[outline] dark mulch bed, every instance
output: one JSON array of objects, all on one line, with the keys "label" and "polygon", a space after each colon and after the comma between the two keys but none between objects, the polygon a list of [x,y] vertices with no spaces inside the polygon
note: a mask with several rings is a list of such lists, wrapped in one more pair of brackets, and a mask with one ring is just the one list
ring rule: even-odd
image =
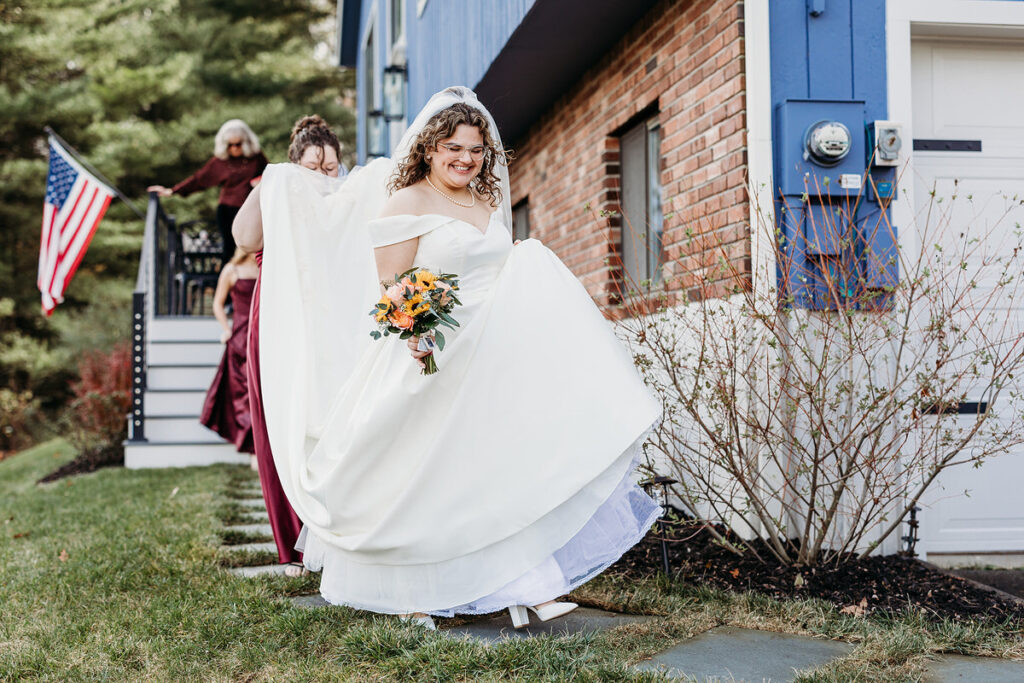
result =
[{"label": "dark mulch bed", "polygon": [[[1024,604],[937,570],[917,560],[896,555],[851,559],[837,567],[818,568],[785,566],[772,559],[763,545],[752,544],[766,562],[761,562],[751,554],[739,556],[718,543],[701,527],[687,523],[670,525],[665,534],[673,576],[692,583],[739,591],[751,590],[779,598],[818,598],[828,600],[847,612],[860,615],[881,612],[899,613],[907,609],[919,610],[934,618],[1011,620],[1024,626]],[[661,572],[663,566],[660,537],[652,532],[608,570],[633,577],[648,576]]]},{"label": "dark mulch bed", "polygon": [[38,483],[46,483],[54,481],[70,476],[92,472],[104,467],[115,466],[124,466],[124,448],[119,444],[96,447],[80,453],[76,458],[41,478]]}]

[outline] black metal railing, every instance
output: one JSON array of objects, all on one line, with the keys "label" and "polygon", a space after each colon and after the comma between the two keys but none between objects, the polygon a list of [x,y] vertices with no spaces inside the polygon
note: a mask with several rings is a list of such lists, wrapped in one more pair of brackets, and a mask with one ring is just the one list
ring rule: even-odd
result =
[{"label": "black metal railing", "polygon": [[219,237],[209,221],[196,220],[178,224],[174,217],[165,212],[156,193],[150,193],[146,214],[144,234],[132,304],[132,318],[130,334],[132,353],[132,405],[128,420],[128,442],[145,442],[144,398],[147,380],[146,342],[148,337],[147,322],[156,317],[189,317],[206,315],[205,300],[207,291],[215,288],[222,264],[222,248]]},{"label": "black metal railing", "polygon": [[207,292],[214,290],[222,265],[222,245],[220,236],[209,221],[199,219],[178,224],[174,217],[166,214],[155,195],[151,195],[147,222],[153,224],[152,239],[154,260],[153,287],[156,316],[183,316],[208,315],[205,304]]}]

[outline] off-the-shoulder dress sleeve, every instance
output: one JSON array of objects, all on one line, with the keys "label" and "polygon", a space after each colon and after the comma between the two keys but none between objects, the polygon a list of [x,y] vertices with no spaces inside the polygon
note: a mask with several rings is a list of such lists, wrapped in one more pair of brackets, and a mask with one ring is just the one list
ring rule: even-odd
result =
[{"label": "off-the-shoulder dress sleeve", "polygon": [[368,223],[368,227],[372,244],[374,248],[382,247],[398,243],[418,237],[455,220],[454,218],[436,214],[430,214],[418,216],[402,214],[373,220]]}]

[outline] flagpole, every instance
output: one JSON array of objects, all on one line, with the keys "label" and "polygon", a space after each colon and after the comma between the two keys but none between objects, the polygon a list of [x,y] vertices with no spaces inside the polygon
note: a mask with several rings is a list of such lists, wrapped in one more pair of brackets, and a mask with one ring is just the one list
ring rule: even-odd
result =
[{"label": "flagpole", "polygon": [[120,200],[126,204],[140,219],[145,220],[147,216],[141,211],[121,192],[119,188],[95,168],[85,160],[81,154],[48,125],[43,127],[45,132],[56,139],[72,156],[88,170],[109,186]]}]

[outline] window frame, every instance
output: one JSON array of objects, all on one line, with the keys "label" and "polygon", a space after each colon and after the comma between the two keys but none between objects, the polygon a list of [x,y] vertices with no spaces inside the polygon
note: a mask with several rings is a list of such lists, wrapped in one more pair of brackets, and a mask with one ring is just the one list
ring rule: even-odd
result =
[{"label": "window frame", "polygon": [[[664,226],[661,141],[661,126],[658,111],[646,113],[622,127],[616,135],[619,146],[619,186],[618,190],[620,276],[625,286],[636,286],[646,290],[664,287]],[[637,173],[641,173],[642,187],[630,187],[637,177]],[[642,159],[636,158],[630,161],[628,157],[642,153]],[[639,212],[641,220],[634,220]],[[644,258],[638,257],[643,250]]]}]

